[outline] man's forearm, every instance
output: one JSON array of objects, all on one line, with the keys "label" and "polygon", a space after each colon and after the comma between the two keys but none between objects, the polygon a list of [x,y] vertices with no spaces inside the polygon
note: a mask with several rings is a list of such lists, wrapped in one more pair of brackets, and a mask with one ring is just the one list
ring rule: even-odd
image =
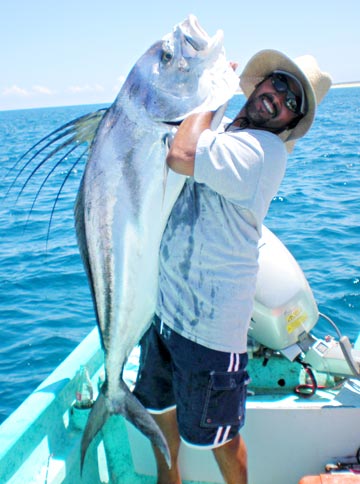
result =
[{"label": "man's forearm", "polygon": [[202,132],[206,129],[210,128],[214,114],[213,110],[208,112],[199,113],[188,116],[181,124],[170,147],[166,160],[169,167],[175,172],[190,176],[194,175],[194,166],[197,143]]}]

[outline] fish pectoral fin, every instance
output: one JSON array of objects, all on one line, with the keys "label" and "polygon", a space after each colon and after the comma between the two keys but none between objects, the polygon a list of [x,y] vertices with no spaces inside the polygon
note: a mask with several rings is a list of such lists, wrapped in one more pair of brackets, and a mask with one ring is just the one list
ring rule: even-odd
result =
[{"label": "fish pectoral fin", "polygon": [[124,417],[130,422],[142,433],[161,451],[169,467],[171,467],[171,462],[169,449],[165,437],[157,424],[150,414],[130,391],[127,386],[123,383],[126,388],[125,407]]}]

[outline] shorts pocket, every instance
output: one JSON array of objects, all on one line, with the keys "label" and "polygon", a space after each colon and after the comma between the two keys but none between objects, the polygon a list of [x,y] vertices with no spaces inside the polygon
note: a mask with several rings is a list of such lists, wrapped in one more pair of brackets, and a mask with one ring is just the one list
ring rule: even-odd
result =
[{"label": "shorts pocket", "polygon": [[245,416],[245,410],[246,388],[249,380],[247,370],[242,370],[235,372],[211,372],[209,380],[203,412],[201,422],[201,427],[213,428],[228,425],[243,425]]}]

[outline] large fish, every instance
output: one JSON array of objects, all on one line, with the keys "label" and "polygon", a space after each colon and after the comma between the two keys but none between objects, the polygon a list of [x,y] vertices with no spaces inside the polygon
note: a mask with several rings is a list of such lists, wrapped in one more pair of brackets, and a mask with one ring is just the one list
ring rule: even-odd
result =
[{"label": "large fish", "polygon": [[211,38],[202,30],[194,16],[190,17],[176,26],[171,34],[153,45],[138,61],[130,73],[113,105],[108,109],[99,126],[85,170],[75,209],[78,242],[92,290],[102,342],[105,352],[106,383],[92,410],[82,441],[82,454],[83,458],[90,442],[111,414],[122,414],[160,448],[169,462],[167,446],[154,421],[130,392],[119,375],[131,351],[146,330],[154,313],[156,300],[159,246],[168,215],[183,183],[184,178],[170,174],[165,178],[166,135],[171,129],[170,123],[176,123],[192,112],[203,110],[215,110],[229,99],[238,87],[238,79],[225,58],[221,31]]},{"label": "large fish", "polygon": [[[105,359],[106,380],[90,414],[82,439],[82,466],[88,446],[110,416],[121,414],[131,422],[162,451],[169,464],[170,460],[166,441],[153,419],[131,393],[121,377],[123,368],[130,353],[148,327],[155,309],[157,286],[159,245],[168,216],[184,182],[184,177],[166,172],[165,163],[167,146],[166,137],[175,125],[191,113],[208,110],[216,110],[230,99],[238,87],[238,79],[225,57],[222,32],[218,31],[212,38],[201,28],[196,18],[192,15],[174,27],[172,32],[149,48],[132,69],[115,101],[106,111],[84,117],[67,126],[65,132],[73,134],[71,141],[91,139],[95,131],[75,207],[76,230],[79,247],[91,288]],[[60,129],[57,139],[63,134]]]}]

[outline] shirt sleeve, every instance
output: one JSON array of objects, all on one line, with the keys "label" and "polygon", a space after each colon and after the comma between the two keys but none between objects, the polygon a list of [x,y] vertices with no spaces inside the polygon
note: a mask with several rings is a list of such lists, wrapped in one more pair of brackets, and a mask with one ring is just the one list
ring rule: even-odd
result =
[{"label": "shirt sleeve", "polygon": [[269,132],[258,130],[239,130],[232,132],[224,132],[220,133],[206,129],[199,138],[195,159],[194,180],[200,183],[204,183],[212,189],[229,200],[250,210],[255,209],[259,198],[270,197],[266,205],[270,204],[271,199],[276,193],[284,175],[287,155],[283,142],[275,135]]}]

